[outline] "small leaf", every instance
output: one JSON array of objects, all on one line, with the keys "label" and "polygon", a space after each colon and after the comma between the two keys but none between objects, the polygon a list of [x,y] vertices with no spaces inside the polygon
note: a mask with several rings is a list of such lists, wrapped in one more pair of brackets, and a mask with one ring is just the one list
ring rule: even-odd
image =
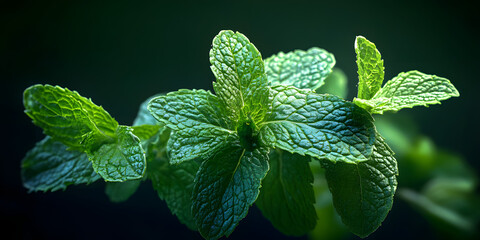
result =
[{"label": "small leaf", "polygon": [[316,89],[316,93],[323,94],[331,94],[337,96],[341,98],[347,98],[348,89],[347,86],[347,77],[343,71],[341,69],[337,68],[333,68],[332,72],[325,80],[325,84],[320,87]]},{"label": "small leaf", "polygon": [[263,148],[257,148],[252,151],[248,151],[240,147],[239,143],[231,143],[224,149],[203,162],[195,178],[195,184],[193,192],[193,202],[192,211],[198,228],[202,236],[207,239],[217,239],[221,237],[230,235],[241,219],[246,216],[249,208],[255,201],[258,195],[261,181],[265,176],[268,170],[268,150]]},{"label": "small leaf", "polygon": [[366,109],[372,113],[381,114],[386,111],[397,111],[404,108],[411,108],[415,106],[427,106],[433,104],[440,104],[440,101],[445,100],[451,97],[458,97],[459,93],[455,87],[451,84],[449,80],[438,76],[425,74],[415,70],[404,73],[401,73],[386,83],[384,87],[370,100],[357,99],[353,100],[356,104]]},{"label": "small leaf", "polygon": [[130,180],[132,181],[118,182],[107,182],[105,192],[106,194],[109,198],[111,202],[117,202],[115,203],[123,202],[127,200],[136,192],[142,181],[143,180]]},{"label": "small leaf", "polygon": [[58,86],[42,85],[34,85],[25,90],[24,95],[24,99],[25,113],[33,119],[34,124],[43,128],[44,132],[56,140],[61,142],[69,147],[79,150],[92,147],[84,142],[87,135],[91,138],[97,141],[88,143],[96,146],[101,142],[110,141],[114,138],[118,124],[103,108],[96,105],[90,100],[81,96],[76,92]]},{"label": "small leaf", "polygon": [[333,197],[333,202],[335,207],[343,222],[348,228],[352,232],[361,237],[366,237],[377,229],[386,217],[392,206],[395,192],[397,184],[396,175],[398,175],[397,164],[392,152],[381,136],[377,134],[373,155],[369,160],[355,164],[350,164],[341,162],[333,163],[330,161],[321,161],[322,165],[326,170],[326,177],[328,185]]},{"label": "small leaf", "polygon": [[164,95],[166,94],[157,94],[155,95],[148,98],[148,99],[141,103],[136,117],[133,123],[133,126],[146,125],[158,125],[158,124],[162,125],[159,121],[155,119],[148,109],[148,104],[153,98]]},{"label": "small leaf", "polygon": [[375,94],[380,89],[384,79],[384,67],[380,52],[376,48],[375,44],[369,41],[363,36],[357,36],[355,43],[355,50],[357,57],[357,61],[359,79],[358,90],[358,98],[367,100],[372,98]]},{"label": "small leaf", "polygon": [[331,72],[333,67],[335,64],[335,58],[332,54],[322,49],[314,47],[306,51],[300,50],[296,50],[285,54],[282,52],[265,59],[265,69],[269,82],[271,82],[272,86],[281,84],[294,86],[301,89],[309,89],[314,90],[323,85],[324,81]]},{"label": "small leaf", "polygon": [[261,191],[256,203],[263,214],[278,230],[287,235],[301,236],[307,233],[313,229],[317,222],[317,216],[314,207],[315,199],[312,184],[314,179],[309,165],[310,157],[293,154],[277,149],[276,151],[272,151],[270,155],[270,169],[267,175],[263,181]]},{"label": "small leaf", "polygon": [[65,145],[48,137],[37,143],[35,147],[28,152],[22,162],[22,180],[25,187],[32,191],[55,191],[63,189],[70,185],[87,184],[94,182],[100,178],[94,171],[85,153],[74,151],[69,151]]},{"label": "small leaf", "polygon": [[100,175],[107,181],[117,182],[121,182],[129,180],[133,180],[142,178],[145,172],[146,164],[145,154],[140,142],[140,139],[132,133],[132,128],[130,127],[120,125],[117,130],[115,142],[107,144],[104,144],[94,151],[88,151],[87,154],[96,172]]},{"label": "small leaf", "polygon": [[216,96],[207,91],[201,90],[187,90],[183,89],[166,95],[157,97],[151,100],[148,106],[149,110],[155,118],[174,131],[168,142],[168,150],[171,163],[177,163],[205,156],[209,153],[215,151],[225,143],[235,132],[227,129],[232,126],[228,119],[224,119],[224,113],[221,104]]},{"label": "small leaf", "polygon": [[136,126],[132,126],[133,134],[138,137],[141,141],[145,141],[148,140],[157,134],[158,132],[162,127],[161,125],[138,125]]},{"label": "small leaf", "polygon": [[272,87],[272,110],[266,118],[266,122],[262,123],[260,132],[263,142],[293,153],[305,154],[318,158],[326,158],[334,162],[342,161],[351,163],[368,160],[372,152],[372,146],[375,140],[375,130],[371,116],[364,110],[352,103],[343,100],[335,96],[316,94],[309,90],[301,90],[291,86],[280,85]]},{"label": "small leaf", "polygon": [[262,121],[267,110],[265,106],[268,100],[269,94],[268,83],[261,54],[249,40],[241,33],[230,31],[222,31],[214,38],[212,48],[210,52],[210,58],[211,68],[216,78],[214,85],[215,92],[225,105],[225,109],[232,120],[236,121],[241,119],[245,120],[251,117],[256,124]]}]

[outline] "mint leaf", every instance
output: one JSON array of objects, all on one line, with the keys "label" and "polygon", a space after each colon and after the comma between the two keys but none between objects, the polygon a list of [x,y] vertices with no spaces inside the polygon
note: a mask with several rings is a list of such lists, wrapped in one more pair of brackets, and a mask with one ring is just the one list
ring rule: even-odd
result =
[{"label": "mint leaf", "polygon": [[163,96],[166,94],[157,94],[155,95],[150,97],[140,104],[140,106],[136,117],[133,123],[133,126],[148,125],[164,125],[154,118],[148,109],[148,103],[154,98],[159,96]]},{"label": "mint leaf", "polygon": [[259,148],[249,151],[242,149],[239,143],[234,142],[229,145],[202,163],[198,172],[195,178],[195,184],[193,192],[193,203],[192,210],[198,229],[202,236],[208,239],[218,239],[224,235],[228,236],[238,224],[240,220],[246,216],[249,208],[255,201],[258,195],[261,181],[265,176],[268,170],[268,149],[263,148]]},{"label": "mint leaf", "polygon": [[277,149],[276,151],[272,151],[269,157],[270,169],[267,175],[263,181],[261,191],[256,203],[263,214],[278,230],[287,235],[301,236],[312,230],[315,226],[317,222],[317,216],[314,207],[315,199],[312,184],[314,179],[309,165],[310,157],[293,154]]},{"label": "mint leaf", "polygon": [[341,69],[337,68],[333,68],[332,72],[325,80],[325,84],[320,87],[316,89],[316,93],[323,94],[331,94],[345,99],[347,96],[348,91],[347,84],[347,77],[343,71]]},{"label": "mint leaf", "polygon": [[[113,140],[118,124],[103,108],[96,105],[88,99],[81,96],[76,92],[58,86],[42,85],[34,85],[25,90],[24,95],[24,100],[25,112],[29,117],[33,119],[34,124],[42,128],[46,134],[72,148],[82,151],[93,146],[85,145],[84,141],[87,136],[91,139],[96,139],[95,143],[109,141]],[[93,144],[92,140],[89,144]]]},{"label": "mint leaf", "polygon": [[371,116],[364,110],[352,103],[343,100],[335,96],[316,94],[309,90],[303,90],[290,86],[279,85],[272,87],[272,95],[271,110],[260,127],[261,140],[266,143],[273,143],[274,147],[278,147],[284,150],[302,155],[306,154],[318,158],[326,158],[334,162],[342,161],[352,163],[368,160],[372,152],[372,146],[375,140],[375,130]]},{"label": "mint leaf", "polygon": [[130,127],[120,125],[117,129],[115,142],[101,145],[98,149],[86,151],[96,173],[97,172],[100,176],[107,181],[118,182],[129,180],[133,180],[142,178],[144,174],[146,166],[145,153],[140,143],[140,139],[133,134],[133,129]]},{"label": "mint leaf", "polygon": [[70,185],[87,184],[94,182],[100,178],[93,170],[92,166],[87,157],[84,153],[76,151],[69,151],[65,145],[48,137],[37,143],[35,147],[28,152],[22,162],[22,169],[21,173],[24,186],[31,191],[55,191],[63,189]]},{"label": "mint leaf", "polygon": [[123,202],[127,200],[135,193],[142,181],[143,180],[130,180],[132,181],[118,182],[107,182],[106,185],[105,192],[108,197],[109,197],[110,201],[120,203],[118,202]]},{"label": "mint leaf", "polygon": [[355,50],[357,57],[357,62],[359,79],[358,90],[358,98],[367,100],[372,98],[375,94],[381,87],[384,77],[384,67],[380,52],[376,48],[375,44],[369,41],[363,36],[357,36],[355,43]]},{"label": "mint leaf", "polygon": [[133,134],[138,137],[141,141],[146,141],[155,136],[162,127],[161,124],[157,124],[159,125],[144,125],[132,126]]},{"label": "mint leaf", "polygon": [[452,85],[448,79],[433,75],[425,74],[415,70],[403,73],[401,73],[386,83],[384,87],[370,100],[356,99],[354,101],[355,103],[373,113],[382,114],[386,111],[397,111],[404,108],[411,108],[415,106],[427,106],[433,104],[439,104],[441,100],[445,100],[451,97],[458,97],[459,93],[456,88]]},{"label": "mint leaf", "polygon": [[265,60],[265,70],[269,81],[273,85],[281,84],[294,86],[303,89],[310,89],[314,90],[323,85],[325,79],[332,71],[332,69],[335,64],[335,58],[332,54],[322,49],[314,47],[306,51],[298,50],[286,53],[281,52],[266,59]]},{"label": "mint leaf", "polygon": [[172,213],[177,216],[180,221],[191,229],[197,231],[196,225],[191,212],[192,202],[192,194],[195,175],[200,165],[195,161],[182,162],[182,163],[174,165],[169,165],[168,158],[162,157],[158,157],[148,164],[148,176],[152,183],[153,188],[157,191],[159,198],[166,201],[168,207]]},{"label": "mint leaf", "polygon": [[229,121],[223,117],[224,111],[218,98],[214,95],[207,91],[201,90],[187,90],[183,89],[178,91],[170,93],[166,95],[157,97],[151,100],[148,106],[149,110],[156,119],[161,122],[174,131],[168,142],[168,150],[171,163],[178,163],[204,156],[210,152],[214,152],[224,144],[235,132],[227,129],[232,126]]},{"label": "mint leaf", "polygon": [[366,237],[377,229],[383,221],[392,207],[393,199],[397,184],[396,175],[398,175],[397,164],[392,152],[381,136],[377,134],[376,141],[374,147],[374,152],[369,160],[355,164],[350,164],[341,162],[333,163],[329,161],[321,161],[322,165],[326,170],[326,177],[328,185],[333,197],[333,203],[344,224],[348,227],[350,231],[361,237]]},{"label": "mint leaf", "polygon": [[247,119],[251,118],[256,123],[262,121],[267,110],[265,106],[268,100],[269,93],[267,77],[265,73],[264,64],[260,53],[250,41],[241,33],[230,31],[222,31],[214,38],[212,48],[210,52],[210,58],[211,68],[216,78],[214,85],[215,92],[225,105],[225,109],[232,120]]}]

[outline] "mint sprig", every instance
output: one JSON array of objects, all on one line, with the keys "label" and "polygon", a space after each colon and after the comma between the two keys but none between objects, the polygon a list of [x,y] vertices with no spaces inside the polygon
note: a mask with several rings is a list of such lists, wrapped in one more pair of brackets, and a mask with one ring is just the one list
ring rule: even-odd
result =
[{"label": "mint sprig", "polygon": [[364,110],[353,104],[332,96],[322,96],[311,91],[280,85],[270,88],[263,61],[259,52],[244,35],[230,31],[222,31],[214,38],[210,57],[211,67],[217,80],[214,84],[215,95],[207,91],[199,90],[182,90],[152,99],[148,107],[153,116],[173,131],[167,145],[167,152],[173,164],[199,158],[203,160],[195,179],[192,212],[199,231],[206,239],[214,239],[229,235],[242,219],[246,216],[248,209],[256,200],[262,180],[269,170],[268,157],[269,150],[276,147],[295,153],[321,158],[326,158],[332,161],[358,162],[367,160],[371,154],[375,135],[372,119]]}]

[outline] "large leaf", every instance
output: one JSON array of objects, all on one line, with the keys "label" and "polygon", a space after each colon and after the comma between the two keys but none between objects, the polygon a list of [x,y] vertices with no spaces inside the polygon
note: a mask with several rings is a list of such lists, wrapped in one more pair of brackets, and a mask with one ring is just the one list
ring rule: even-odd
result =
[{"label": "large leaf", "polygon": [[267,110],[265,106],[269,96],[268,84],[263,61],[260,53],[250,41],[241,33],[229,31],[222,31],[214,38],[212,48],[210,52],[210,58],[211,68],[216,78],[214,85],[215,92],[224,103],[231,119],[235,120],[252,118],[256,124],[263,119]]},{"label": "large leaf", "polygon": [[403,73],[401,73],[386,83],[384,87],[370,100],[359,99],[355,99],[355,103],[373,113],[381,114],[385,111],[397,111],[404,108],[411,108],[415,106],[427,106],[433,104],[440,104],[440,101],[445,100],[451,97],[458,97],[459,93],[456,88],[452,85],[448,79],[433,75],[425,74],[415,70]]},{"label": "large leaf", "polygon": [[47,136],[46,138],[36,144],[36,146],[28,152],[22,162],[22,180],[25,187],[32,191],[56,191],[62,189],[66,189],[68,185],[88,184],[97,180],[101,177],[93,171],[92,165],[89,161],[85,153],[74,151],[69,151],[65,145]]},{"label": "large leaf", "polygon": [[398,173],[397,164],[392,152],[381,136],[378,133],[374,147],[374,152],[369,160],[355,164],[350,164],[341,162],[333,163],[329,161],[322,160],[322,166],[326,169],[325,173],[329,188],[332,194],[334,206],[341,217],[344,224],[348,227],[350,231],[361,237],[366,237],[377,229],[386,217],[392,206],[397,183],[396,176]]},{"label": "large leaf", "polygon": [[69,147],[81,150],[92,147],[87,144],[86,146],[84,141],[87,136],[97,141],[88,143],[97,145],[102,142],[113,141],[118,124],[103,108],[96,105],[88,99],[81,96],[76,92],[58,86],[42,85],[34,85],[25,90],[24,95],[24,99],[25,113],[32,118],[34,123],[42,128],[46,134],[61,142]]},{"label": "large leaf", "polygon": [[376,48],[375,44],[369,41],[363,36],[357,36],[355,43],[355,50],[357,58],[358,73],[359,77],[358,92],[358,98],[367,100],[372,98],[379,89],[380,89],[384,79],[384,67],[380,52]]},{"label": "large leaf", "polygon": [[331,72],[333,67],[335,64],[335,59],[333,55],[325,50],[315,47],[306,51],[298,50],[286,53],[281,52],[266,59],[265,60],[265,68],[268,78],[272,85],[276,85],[281,84],[294,86],[298,88],[314,90],[323,85],[324,81]]},{"label": "large leaf", "polygon": [[146,160],[144,151],[140,143],[140,139],[134,135],[131,127],[124,126],[120,125],[117,129],[115,142],[101,145],[98,149],[88,151],[87,154],[96,172],[100,175],[107,181],[118,182],[122,182],[128,180],[133,180],[142,178],[146,168]]},{"label": "large leaf", "polygon": [[263,214],[278,230],[287,235],[291,235],[300,236],[306,234],[314,228],[317,222],[317,216],[314,207],[315,199],[312,184],[314,179],[309,165],[310,157],[293,154],[277,149],[276,151],[272,151],[270,155],[270,169],[267,175],[263,181],[261,191],[256,203]]},{"label": "large leaf", "polygon": [[258,148],[252,151],[248,151],[240,147],[239,143],[231,143],[230,145],[210,158],[203,162],[195,178],[195,184],[193,194],[193,203],[192,210],[198,229],[203,237],[207,239],[217,239],[223,236],[228,236],[238,224],[240,220],[246,216],[249,208],[255,201],[258,195],[261,181],[265,176],[268,170],[268,150],[263,148]]},{"label": "large leaf", "polygon": [[174,131],[168,142],[168,150],[171,163],[176,163],[201,157],[203,157],[207,154],[215,151],[236,132],[227,129],[232,125],[224,116],[224,111],[217,97],[209,92],[202,90],[187,90],[183,89],[166,95],[157,97],[151,100],[148,106],[149,110],[156,119],[162,122]]},{"label": "large leaf", "polygon": [[272,87],[273,96],[271,110],[261,127],[261,137],[264,142],[288,151],[302,155],[306,154],[318,158],[325,158],[335,162],[341,161],[350,163],[368,160],[372,152],[372,146],[375,140],[375,131],[372,118],[367,112],[354,104],[343,100],[333,95],[320,95],[308,90],[301,90],[291,86],[280,85]]},{"label": "large leaf", "polygon": [[191,212],[192,202],[192,194],[195,175],[200,165],[195,161],[182,162],[182,163],[174,165],[170,165],[166,156],[157,157],[157,158],[148,164],[148,176],[152,183],[153,187],[157,192],[160,199],[165,200],[172,214],[176,215],[181,222],[193,230],[197,230],[196,225]]}]

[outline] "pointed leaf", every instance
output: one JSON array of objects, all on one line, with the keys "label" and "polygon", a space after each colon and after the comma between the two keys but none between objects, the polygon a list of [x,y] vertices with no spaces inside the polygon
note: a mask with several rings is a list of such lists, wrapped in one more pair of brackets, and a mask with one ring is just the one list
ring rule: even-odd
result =
[{"label": "pointed leaf", "polygon": [[301,89],[309,89],[314,90],[323,85],[326,78],[332,71],[332,69],[335,64],[335,58],[332,54],[322,49],[314,47],[306,51],[298,50],[286,53],[281,52],[266,59],[265,60],[265,69],[269,81],[273,85],[281,84],[294,86]]},{"label": "pointed leaf", "polygon": [[207,154],[215,151],[232,136],[235,132],[227,129],[232,125],[224,117],[224,113],[217,97],[209,92],[202,90],[187,90],[183,89],[166,95],[157,97],[151,100],[148,106],[149,110],[156,119],[162,122],[174,131],[168,142],[168,150],[171,163],[177,163],[205,156]]},{"label": "pointed leaf", "polygon": [[22,162],[22,180],[25,187],[32,191],[56,191],[62,189],[66,189],[68,185],[88,184],[97,180],[101,177],[93,171],[92,165],[89,161],[85,153],[74,151],[69,151],[65,145],[48,137],[37,143],[35,147],[28,152]]},{"label": "pointed leaf", "polygon": [[315,199],[312,185],[313,181],[313,176],[309,165],[310,157],[293,154],[281,150],[271,151],[269,163],[270,163],[270,169],[267,175],[263,181],[261,191],[256,203],[263,214],[278,230],[287,235],[301,236],[307,233],[313,229],[317,222],[317,216],[314,207]]},{"label": "pointed leaf", "polygon": [[361,237],[366,237],[377,229],[386,217],[392,206],[395,192],[397,184],[396,175],[398,175],[397,164],[392,152],[382,137],[378,134],[374,147],[374,151],[370,160],[354,164],[350,164],[341,162],[333,163],[329,161],[321,161],[322,165],[326,170],[326,177],[328,185],[333,197],[333,202],[335,207],[343,222],[348,228],[352,232]]},{"label": "pointed leaf", "polygon": [[214,38],[212,48],[210,52],[210,58],[211,68],[216,78],[214,85],[215,92],[225,105],[230,117],[235,120],[251,118],[258,124],[264,117],[267,110],[265,107],[269,94],[267,77],[265,73],[264,64],[260,53],[250,41],[243,34],[230,31],[222,31]]},{"label": "pointed leaf", "polygon": [[356,162],[368,160],[372,152],[372,146],[375,140],[375,131],[372,118],[367,112],[354,104],[343,100],[333,95],[320,95],[308,90],[301,90],[291,86],[280,85],[272,87],[272,109],[261,127],[261,139],[266,143],[290,152],[320,158],[326,158],[332,161]]},{"label": "pointed leaf", "polygon": [[228,236],[238,224],[240,220],[246,216],[249,208],[255,201],[259,193],[260,184],[268,170],[268,150],[263,148],[256,149],[252,151],[248,151],[240,147],[239,143],[233,143],[210,158],[203,162],[196,176],[193,194],[193,202],[192,211],[199,230],[203,237],[207,239],[217,239],[223,236]]},{"label": "pointed leaf", "polygon": [[438,76],[426,74],[414,70],[405,73],[401,73],[386,83],[384,87],[370,100],[354,99],[355,103],[373,113],[381,114],[385,111],[397,111],[404,108],[411,108],[415,106],[427,106],[433,104],[440,104],[440,101],[445,100],[451,97],[458,97],[459,93],[455,87],[451,84],[449,80]]},{"label": "pointed leaf", "polygon": [[357,62],[359,79],[358,90],[358,98],[367,100],[372,98],[375,94],[380,89],[383,82],[384,76],[384,67],[380,52],[376,48],[375,44],[369,41],[363,36],[358,36],[355,41],[355,50],[357,57]]},{"label": "pointed leaf", "polygon": [[105,141],[111,141],[116,131],[118,124],[103,108],[96,105],[90,100],[79,95],[76,91],[72,91],[58,86],[42,85],[34,85],[25,90],[24,95],[24,99],[25,113],[32,118],[34,123],[42,128],[46,134],[68,146],[79,150],[83,150],[92,146],[85,145],[84,140],[87,135],[95,139],[100,142]]}]

